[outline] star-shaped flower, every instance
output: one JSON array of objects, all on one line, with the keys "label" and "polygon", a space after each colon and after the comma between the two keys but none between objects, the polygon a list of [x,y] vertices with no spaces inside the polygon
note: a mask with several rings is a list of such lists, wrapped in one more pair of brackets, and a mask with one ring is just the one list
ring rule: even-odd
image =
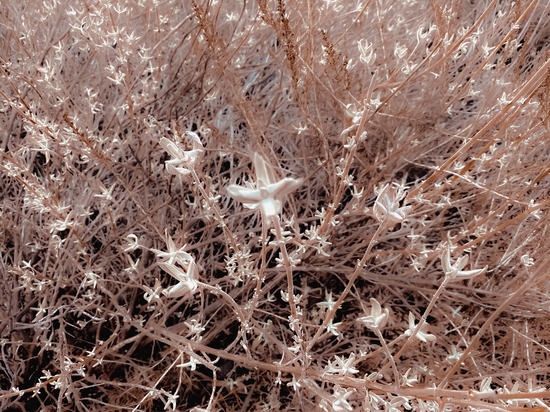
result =
[{"label": "star-shaped flower", "polygon": [[331,374],[335,373],[343,375],[350,374],[352,375],[358,373],[359,371],[353,367],[355,360],[355,354],[352,352],[347,360],[344,357],[340,358],[337,354],[335,357],[336,362],[332,363],[329,361],[326,367],[326,372]]},{"label": "star-shaped flower", "polygon": [[164,260],[158,264],[158,265],[178,281],[178,283],[163,290],[161,293],[169,297],[182,297],[195,292],[198,286],[196,279],[198,278],[198,269],[193,256],[183,250],[185,245],[178,249],[166,230],[166,241],[168,249],[166,252],[154,249],[150,249],[160,258]]},{"label": "star-shaped flower", "polygon": [[190,167],[191,168],[202,159],[204,153],[204,149],[201,141],[198,135],[193,132],[188,131],[183,134],[191,139],[192,146],[192,150],[188,151],[184,150],[180,145],[164,137],[160,138],[160,144],[166,152],[174,158],[166,162],[166,169],[170,174],[179,175],[186,175],[191,173]]},{"label": "star-shaped flower", "polygon": [[193,261],[193,257],[188,253],[183,250],[186,246],[186,245],[178,249],[177,249],[175,244],[172,238],[168,235],[168,231],[166,229],[166,243],[168,247],[168,251],[166,252],[160,250],[154,249],[150,249],[160,258],[165,259],[164,262],[170,264],[172,264],[176,262],[182,265],[189,261]]},{"label": "star-shaped flower", "polygon": [[394,186],[386,184],[379,192],[373,208],[373,212],[376,218],[381,222],[389,222],[394,225],[403,221],[406,217],[411,208],[410,206],[406,206],[400,207],[399,204],[400,200],[405,196],[401,189],[399,192]]},{"label": "star-shaped flower", "polygon": [[[429,333],[423,331],[428,324],[424,323],[421,328],[416,334],[415,337],[425,343],[430,342],[436,340],[436,336]],[[412,336],[416,328],[415,317],[413,313],[409,311],[409,329],[405,331],[405,336]]]},{"label": "star-shaped flower", "polygon": [[198,286],[196,279],[198,276],[198,270],[194,260],[187,262],[187,269],[185,272],[171,263],[159,263],[160,267],[176,279],[178,283],[163,290],[162,293],[168,297],[179,298],[194,293]]},{"label": "star-shaped flower", "polygon": [[379,329],[383,328],[387,321],[389,317],[389,311],[386,307],[383,311],[380,304],[375,298],[371,298],[372,309],[370,315],[364,317],[358,318],[358,321],[365,323],[366,326],[371,329]]},{"label": "star-shaped flower", "polygon": [[348,391],[345,389],[338,387],[334,392],[334,400],[332,403],[333,410],[336,412],[347,411],[351,411],[354,409],[349,403],[347,399],[353,394],[356,393],[354,389]]},{"label": "star-shaped flower", "polygon": [[143,286],[146,291],[146,293],[144,293],[144,299],[149,303],[154,300],[160,298],[160,294],[162,289],[162,287],[158,279],[155,279],[155,286],[154,288],[150,288],[144,285],[145,286]]},{"label": "star-shaped flower", "polygon": [[447,245],[441,257],[441,261],[442,267],[446,277],[450,278],[452,280],[459,280],[470,279],[486,271],[487,268],[472,270],[465,271],[461,270],[466,266],[469,258],[468,255],[463,256],[457,259],[455,263],[451,265],[450,249],[450,245]]},{"label": "star-shaped flower", "polygon": [[265,161],[261,155],[255,153],[253,160],[257,181],[257,188],[254,189],[233,184],[227,187],[228,194],[234,199],[241,202],[248,208],[254,209],[259,206],[263,217],[268,224],[281,212],[281,199],[301,186],[303,179],[286,178],[276,181],[275,174],[273,168]]}]

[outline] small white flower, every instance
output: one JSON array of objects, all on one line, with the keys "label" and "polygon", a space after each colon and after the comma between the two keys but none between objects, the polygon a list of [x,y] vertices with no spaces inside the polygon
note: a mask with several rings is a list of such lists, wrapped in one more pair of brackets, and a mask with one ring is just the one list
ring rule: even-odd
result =
[{"label": "small white flower", "polygon": [[332,292],[328,292],[330,293],[326,293],[325,300],[325,301],[316,304],[319,308],[323,308],[327,310],[327,311],[331,311],[333,308],[336,302],[336,301],[333,300],[332,296]]},{"label": "small white flower", "polygon": [[409,410],[413,409],[412,408],[412,407],[409,403],[409,398],[401,396],[397,396],[390,400],[392,401],[386,403],[385,408],[386,412],[400,412],[404,410],[404,409]]},{"label": "small white flower", "polygon": [[340,331],[339,333],[338,329],[342,324],[342,322],[334,323],[333,324],[333,320],[330,320],[327,326],[327,332],[329,332],[333,334],[335,336],[340,336]]},{"label": "small white flower", "polygon": [[297,381],[294,375],[293,376],[292,381],[288,382],[287,385],[288,387],[292,387],[294,389],[295,393],[301,386],[300,380]]},{"label": "small white flower", "polygon": [[126,238],[128,241],[128,242],[127,246],[122,250],[126,251],[124,252],[133,251],[140,248],[140,245],[139,245],[137,236],[134,234],[130,234],[126,236]]},{"label": "small white flower", "polygon": [[358,41],[358,46],[360,53],[360,58],[359,58],[362,62],[368,66],[369,65],[376,59],[376,55],[374,51],[373,43],[369,43],[367,39],[362,39]]},{"label": "small white flower", "polygon": [[192,371],[196,370],[196,366],[201,364],[201,362],[197,360],[194,356],[190,356],[188,362],[179,364],[180,365],[176,365],[176,367],[181,368],[185,368],[190,367]]},{"label": "small white flower", "polygon": [[452,363],[457,362],[461,357],[463,353],[458,351],[456,346],[454,345],[452,345],[451,350],[451,354],[449,354],[446,358],[446,360]]},{"label": "small white flower", "polygon": [[281,199],[301,186],[303,179],[286,178],[276,181],[275,174],[273,168],[265,161],[261,155],[255,153],[253,161],[257,179],[257,188],[253,189],[233,184],[227,187],[228,194],[234,199],[242,203],[249,208],[254,209],[259,206],[263,217],[268,224],[281,212]]},{"label": "small white flower", "polygon": [[408,376],[410,372],[411,374],[412,369],[410,368],[409,368],[402,377],[403,381],[403,386],[408,387],[413,387],[418,381],[417,375],[415,375],[411,377]]},{"label": "small white flower", "polygon": [[184,272],[174,265],[169,263],[159,263],[160,267],[176,279],[178,283],[162,291],[162,293],[168,297],[182,297],[191,293],[191,294],[195,292],[198,286],[196,279],[198,276],[198,269],[193,259],[187,263],[187,270]]},{"label": "small white flower", "polygon": [[166,162],[166,170],[171,174],[178,175],[186,175],[191,173],[191,168],[201,160],[204,154],[204,149],[201,141],[198,135],[193,132],[187,131],[184,135],[190,138],[192,143],[192,150],[188,151],[184,150],[180,145],[164,137],[160,139],[160,144],[166,152],[174,158]]},{"label": "small white flower", "polygon": [[196,335],[201,333],[206,330],[205,327],[202,326],[200,322],[195,319],[191,319],[190,322],[184,322],[185,326],[187,326],[189,330],[189,335]]},{"label": "small white flower", "polygon": [[529,254],[525,254],[521,256],[521,261],[523,265],[527,267],[535,265],[534,264],[534,259],[529,256]]},{"label": "small white flower", "polygon": [[365,323],[366,326],[371,329],[382,329],[385,325],[389,317],[389,311],[386,307],[383,311],[377,299],[371,298],[372,309],[370,315],[364,317],[358,318],[358,321]]},{"label": "small white flower", "polygon": [[177,401],[176,401],[179,396],[174,393],[175,394],[169,393],[167,393],[167,401],[164,409],[167,410],[175,410],[177,406]]},{"label": "small white flower", "polygon": [[184,251],[185,245],[178,249],[170,236],[166,232],[166,243],[169,250],[165,252],[154,249],[150,249],[160,258],[165,260],[159,263],[160,267],[176,279],[178,283],[163,290],[161,293],[169,297],[182,297],[189,294],[193,294],[196,290],[198,286],[196,279],[198,278],[198,270],[194,258],[188,253]]},{"label": "small white flower", "polygon": [[408,206],[399,207],[400,200],[404,197],[403,193],[399,191],[393,186],[386,184],[379,192],[373,208],[373,213],[379,222],[388,222],[394,224],[403,222],[406,218],[407,214],[412,208]]},{"label": "small white flower", "polygon": [[478,396],[483,395],[487,396],[488,395],[494,394],[495,392],[491,387],[492,382],[492,378],[491,377],[487,377],[482,380],[480,384],[480,389],[478,393],[476,395]]},{"label": "small white flower", "polygon": [[342,388],[337,388],[334,392],[335,399],[332,403],[333,410],[336,412],[347,411],[352,411],[353,407],[349,403],[347,400],[355,391],[354,389],[347,391]]},{"label": "small white flower", "polygon": [[169,236],[166,230],[166,243],[168,247],[168,251],[164,252],[156,249],[150,249],[160,258],[165,259],[164,263],[172,264],[176,262],[182,265],[186,264],[186,262],[193,261],[193,257],[188,253],[183,250],[187,245],[182,246],[181,248],[177,249],[173,239]]},{"label": "small white flower", "polygon": [[143,287],[146,291],[146,293],[144,293],[144,298],[149,304],[152,301],[160,298],[160,294],[162,289],[162,285],[160,283],[158,279],[155,279],[155,284],[154,288],[148,288],[150,287],[144,285]]},{"label": "small white flower", "polygon": [[[423,331],[427,325],[426,322],[417,333],[415,337],[425,343],[430,342],[436,340],[436,336],[430,334]],[[415,318],[412,312],[409,312],[409,329],[405,331],[405,335],[408,336],[412,336],[412,333],[413,335],[415,329],[416,329]]]},{"label": "small white flower", "polygon": [[467,255],[458,258],[454,264],[451,264],[450,249],[450,245],[447,245],[441,257],[441,261],[442,267],[446,277],[450,278],[452,280],[459,280],[470,279],[486,271],[487,268],[465,271],[461,270],[466,266],[469,258]]},{"label": "small white flower", "polygon": [[22,390],[21,390],[17,387],[12,387],[11,389],[13,393],[15,393],[19,396],[23,396],[25,392]]},{"label": "small white flower", "polygon": [[341,375],[354,374],[360,372],[356,368],[352,367],[355,362],[355,355],[353,352],[346,361],[343,356],[341,359],[339,356],[335,355],[336,362],[332,364],[329,360],[326,370],[327,373],[336,373]]}]

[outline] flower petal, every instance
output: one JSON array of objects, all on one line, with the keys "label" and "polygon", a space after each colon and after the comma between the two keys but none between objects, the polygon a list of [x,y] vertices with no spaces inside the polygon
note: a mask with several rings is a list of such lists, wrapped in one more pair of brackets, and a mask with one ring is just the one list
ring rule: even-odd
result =
[{"label": "flower petal", "polygon": [[441,257],[441,262],[443,270],[445,274],[451,273],[453,269],[451,264],[450,261],[450,248],[446,247]]},{"label": "flower petal", "polygon": [[186,131],[184,134],[188,137],[193,141],[193,147],[196,148],[197,148],[197,146],[202,148],[203,146],[201,141],[198,135],[194,132],[190,131]]},{"label": "flower petal", "polygon": [[276,177],[272,168],[259,153],[255,152],[253,160],[254,165],[257,179],[258,183],[258,187],[266,186],[271,184],[276,181]]},{"label": "flower petal", "polygon": [[486,267],[482,269],[481,269],[465,271],[459,271],[456,277],[457,281],[458,280],[470,279],[479,275],[486,271],[487,267]]},{"label": "flower petal", "polygon": [[163,263],[159,263],[159,266],[173,277],[178,281],[180,282],[184,282],[188,279],[188,275],[174,265],[169,263],[161,262]]},{"label": "flower petal", "polygon": [[183,152],[175,143],[168,139],[164,137],[162,137],[159,142],[161,146],[165,151],[173,157],[179,159],[180,159],[184,156]]},{"label": "flower petal", "polygon": [[271,184],[266,188],[271,197],[279,199],[289,194],[294,191],[302,185],[304,179],[285,178],[275,183]]},{"label": "flower petal", "polygon": [[380,304],[376,299],[372,298],[371,297],[370,301],[372,305],[371,315],[374,317],[377,317],[381,315],[382,313],[381,305]]},{"label": "flower petal", "polygon": [[456,261],[455,266],[458,271],[461,271],[466,265],[469,259],[469,255],[465,255],[461,257]]},{"label": "flower petal", "polygon": [[237,185],[233,184],[228,186],[227,189],[228,194],[234,199],[240,202],[245,203],[258,203],[263,199],[261,195],[260,190],[247,188]]},{"label": "flower petal", "polygon": [[260,202],[260,207],[263,214],[265,218],[270,219],[273,217],[277,216],[280,211],[281,208],[280,201],[277,200],[272,198],[268,198],[263,200]]}]

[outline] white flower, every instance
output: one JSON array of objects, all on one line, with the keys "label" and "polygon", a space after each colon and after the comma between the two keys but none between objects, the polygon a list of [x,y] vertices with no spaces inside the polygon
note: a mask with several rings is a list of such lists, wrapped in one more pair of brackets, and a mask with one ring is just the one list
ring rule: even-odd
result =
[{"label": "white flower", "polygon": [[[417,333],[415,337],[425,343],[430,342],[436,340],[436,336],[430,334],[423,331],[427,325],[426,322]],[[413,335],[415,329],[416,329],[415,318],[412,312],[409,312],[409,329],[405,331],[405,335],[408,336],[412,336],[412,333]]]},{"label": "white flower", "polygon": [[338,327],[343,324],[341,323],[343,322],[333,323],[333,320],[331,319],[328,324],[327,327],[327,332],[329,332],[333,334],[335,336],[339,336],[340,334],[339,330],[338,332]]},{"label": "white flower", "polygon": [[399,191],[393,186],[386,184],[379,192],[373,208],[373,212],[375,216],[380,222],[400,223],[405,219],[407,214],[412,208],[408,206],[399,207],[400,200],[404,197],[403,193]]},{"label": "white flower", "polygon": [[409,403],[409,398],[401,396],[397,396],[390,400],[392,401],[386,403],[385,408],[386,412],[400,412],[404,410],[404,409],[409,410],[413,409]]},{"label": "white flower", "polygon": [[521,261],[523,265],[527,267],[535,265],[534,264],[534,259],[529,256],[529,254],[525,254],[521,256]]},{"label": "white flower", "polygon": [[407,376],[410,374],[412,370],[413,369],[409,368],[402,377],[403,381],[403,386],[408,387],[413,387],[414,384],[418,383],[418,379],[416,375],[415,375],[411,377]]},{"label": "white flower", "polygon": [[328,311],[330,312],[333,308],[336,302],[336,301],[333,300],[332,296],[332,292],[328,293],[326,293],[325,300],[325,301],[315,304],[320,308],[324,308]]},{"label": "white flower", "polygon": [[178,144],[164,137],[160,139],[160,144],[166,152],[171,155],[174,159],[166,161],[166,169],[170,174],[179,175],[186,175],[191,173],[191,168],[201,160],[204,153],[204,149],[201,141],[198,135],[193,132],[187,131],[184,135],[190,138],[192,143],[192,150],[186,151]]},{"label": "white flower", "polygon": [[332,403],[333,410],[336,412],[347,411],[352,411],[353,407],[349,403],[347,400],[355,391],[354,389],[347,391],[343,388],[337,387],[334,392],[335,399]]},{"label": "white flower", "polygon": [[353,367],[353,365],[355,362],[355,354],[351,353],[348,359],[346,361],[343,356],[341,359],[337,354],[335,357],[336,362],[332,364],[329,360],[326,370],[327,373],[337,373],[342,375],[351,374],[355,374],[359,372],[358,370]]},{"label": "white flower", "polygon": [[376,329],[378,330],[384,327],[389,317],[389,311],[386,307],[383,311],[377,299],[371,298],[372,309],[370,315],[364,317],[358,318],[358,321],[365,323],[366,326],[371,329]]},{"label": "white flower", "polygon": [[458,361],[461,357],[463,353],[458,351],[456,346],[454,345],[452,345],[451,350],[451,354],[449,354],[446,358],[446,360],[450,362],[454,362]]},{"label": "white flower", "polygon": [[195,292],[198,286],[196,279],[198,278],[198,270],[194,258],[188,253],[184,251],[185,245],[181,248],[177,249],[175,244],[171,237],[166,232],[166,241],[168,248],[167,252],[154,249],[150,250],[156,253],[157,257],[164,259],[164,261],[159,263],[160,267],[176,279],[178,283],[163,290],[161,293],[169,297],[182,297]]},{"label": "white flower", "polygon": [[174,265],[169,263],[159,263],[160,267],[176,279],[178,283],[162,291],[162,293],[168,297],[182,297],[195,292],[198,286],[196,279],[198,276],[198,269],[193,259],[187,263],[187,268],[185,272]]},{"label": "white flower", "polygon": [[140,245],[139,245],[137,236],[134,234],[130,234],[126,236],[126,238],[128,241],[128,245],[122,250],[126,251],[124,252],[133,251],[140,248]]},{"label": "white flower", "polygon": [[196,370],[196,366],[201,364],[201,362],[197,360],[194,356],[190,356],[188,362],[179,364],[175,367],[182,368],[190,367],[192,371]]},{"label": "white flower", "polygon": [[269,224],[281,211],[281,199],[295,190],[302,184],[303,179],[285,178],[277,181],[272,166],[265,162],[261,155],[255,153],[253,161],[257,179],[257,188],[253,189],[233,184],[227,187],[228,194],[234,199],[241,202],[248,208],[254,209],[259,206],[263,217]]},{"label": "white flower", "polygon": [[168,251],[164,252],[156,249],[151,249],[159,258],[168,259],[163,262],[170,264],[172,264],[176,262],[182,265],[186,264],[186,262],[193,261],[193,257],[188,253],[183,250],[186,245],[178,249],[176,247],[174,242],[166,230],[166,243],[168,247]]},{"label": "white flower", "polygon": [[288,386],[293,388],[295,392],[301,387],[301,384],[299,379],[298,382],[293,374],[293,376],[292,381],[288,382],[287,385]]},{"label": "white flower", "polygon": [[454,264],[451,264],[450,251],[450,245],[447,245],[441,257],[441,262],[443,270],[446,276],[452,280],[457,279],[457,280],[470,279],[484,272],[487,268],[465,271],[461,270],[466,266],[469,258],[467,255],[458,258]]},{"label": "white flower", "polygon": [[160,298],[160,294],[162,289],[162,287],[158,279],[155,279],[155,285],[154,289],[148,287],[144,285],[143,287],[146,291],[146,293],[144,293],[144,298],[149,304],[152,301]]}]

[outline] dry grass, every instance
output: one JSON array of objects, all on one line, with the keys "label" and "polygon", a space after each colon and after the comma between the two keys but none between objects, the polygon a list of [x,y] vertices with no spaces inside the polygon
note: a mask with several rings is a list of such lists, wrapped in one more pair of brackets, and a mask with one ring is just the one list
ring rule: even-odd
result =
[{"label": "dry grass", "polygon": [[[331,0],[310,2],[169,0],[11,0],[0,4],[0,394],[1,410],[144,411],[166,410],[249,411],[473,410],[478,411],[549,410],[550,332],[549,232],[550,6],[547,1]],[[229,185],[257,187],[256,152],[272,167],[276,178],[304,179],[300,187],[280,198],[283,211],[274,217],[247,208],[227,191]],[[451,247],[451,263],[468,254],[467,270],[488,269],[466,281],[444,273],[440,260]],[[391,206],[407,217],[390,223],[375,198],[386,183],[402,198]],[[190,150],[189,130],[200,138],[195,165],[187,158],[176,164],[161,137]],[[379,327],[360,319],[372,314],[373,298],[381,304]],[[175,163],[185,174],[169,173]]]}]

